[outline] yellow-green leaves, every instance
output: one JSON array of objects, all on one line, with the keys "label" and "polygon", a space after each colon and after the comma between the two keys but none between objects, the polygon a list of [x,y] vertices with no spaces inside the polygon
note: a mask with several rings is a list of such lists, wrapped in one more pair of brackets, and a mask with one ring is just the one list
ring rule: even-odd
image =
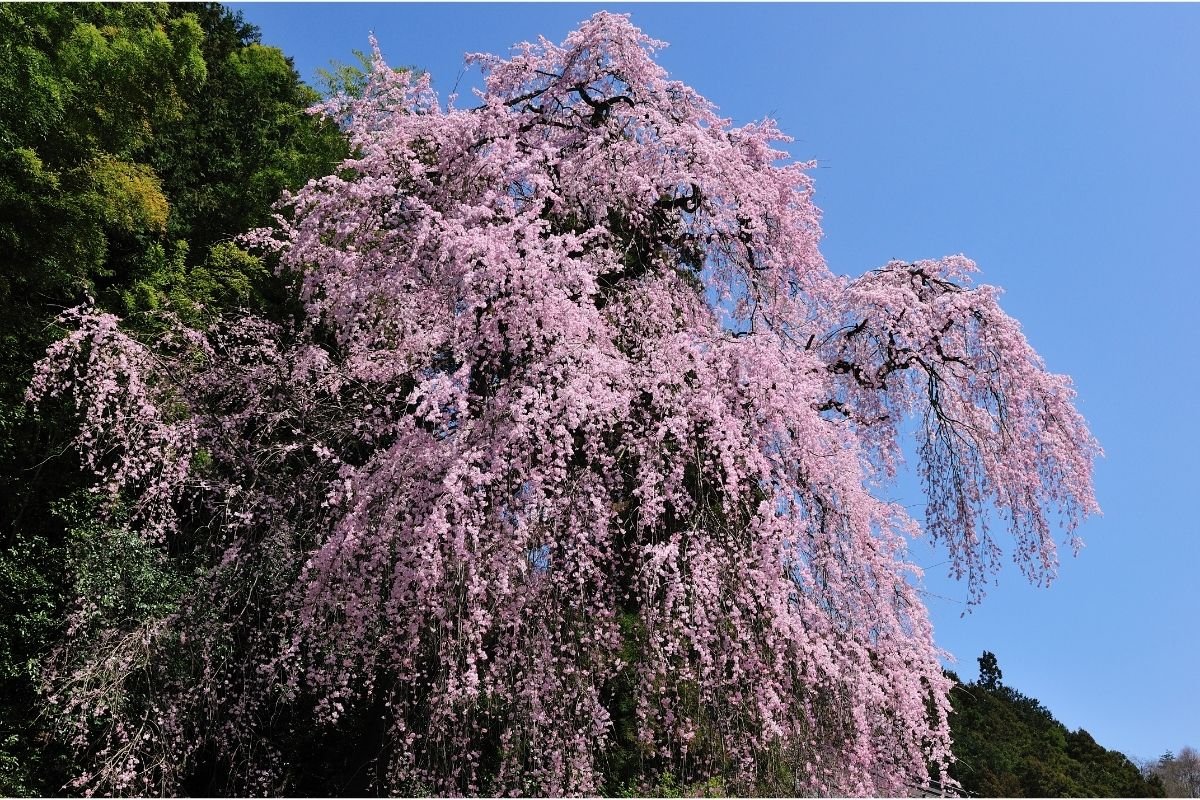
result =
[{"label": "yellow-green leaves", "polygon": [[149,166],[122,160],[105,155],[90,163],[87,170],[93,189],[99,197],[104,221],[109,225],[122,231],[132,233],[142,230],[160,232],[165,230],[169,210],[167,199],[163,194],[160,180]]}]

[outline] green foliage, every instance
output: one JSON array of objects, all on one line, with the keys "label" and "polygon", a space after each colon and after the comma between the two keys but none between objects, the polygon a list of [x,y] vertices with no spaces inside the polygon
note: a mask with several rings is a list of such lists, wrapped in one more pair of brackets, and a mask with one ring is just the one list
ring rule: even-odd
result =
[{"label": "green foliage", "polygon": [[1002,675],[994,655],[986,651],[980,659],[980,679],[972,683],[958,683],[951,693],[953,712],[950,719],[956,760],[950,772],[970,795],[997,797],[1145,797],[1164,796],[1159,782],[1146,779],[1126,755],[1100,747],[1086,730],[1068,731],[1040,702],[1000,683]]},{"label": "green foliage", "polygon": [[657,782],[647,788],[633,779],[607,792],[605,796],[626,798],[641,797],[672,798],[705,797],[724,797],[728,796],[723,782],[718,778],[712,778],[704,781],[681,785],[674,773],[667,771],[662,773]]},{"label": "green foliage", "polygon": [[[202,90],[194,92],[183,115],[156,139],[146,154],[163,181],[173,206],[168,232],[175,238],[187,238],[196,262],[203,262],[213,244],[227,242],[239,233],[270,222],[271,208],[283,189],[296,189],[310,178],[330,173],[347,152],[345,141],[333,123],[305,111],[320,100],[317,92],[300,82],[290,60],[275,48],[260,45],[255,29],[214,13],[211,7],[201,16],[208,36],[203,45],[209,65],[209,80]],[[179,5],[175,13],[192,13],[195,6]]]},{"label": "green foliage", "polygon": [[206,68],[198,46],[203,35],[194,17],[171,18],[164,5],[42,4],[6,4],[0,7],[0,234],[0,274],[6,275],[0,302],[66,303],[113,270],[112,261],[127,261],[136,256],[136,239],[165,230],[167,203],[153,169],[138,160],[139,153],[160,128],[182,118],[185,95],[205,81]]},{"label": "green foliage", "polygon": [[979,664],[979,683],[989,689],[997,689],[1001,684],[1003,677],[995,655],[989,651],[984,651],[978,660]]},{"label": "green foliage", "polygon": [[57,166],[68,166],[74,154],[102,152],[122,154],[136,152],[163,122],[180,116],[183,109],[182,93],[204,82],[207,70],[199,47],[203,34],[194,16],[169,17],[167,6],[159,4],[86,4],[66,5],[40,4],[6,4],[0,8],[0,29],[5,33],[0,55],[0,115],[7,135],[6,147],[19,142],[37,144],[43,158]]},{"label": "green foliage", "polygon": [[[343,97],[354,98],[361,98],[367,89],[373,64],[372,56],[364,51],[357,49],[352,49],[353,62],[346,62],[331,58],[329,68],[320,68],[316,70],[318,87],[325,98]],[[415,77],[423,72],[410,66],[390,68],[395,72],[400,73],[411,72]]]},{"label": "green foliage", "polygon": [[[55,794],[71,775],[65,747],[52,736],[46,720],[38,713],[42,705],[39,690],[42,659],[64,631],[70,585],[62,522],[45,508],[51,497],[65,496],[80,486],[78,470],[60,468],[51,457],[65,446],[59,431],[65,430],[66,420],[49,410],[41,419],[32,417],[29,409],[7,396],[0,398],[0,505],[6,512],[0,519],[0,796]],[[24,353],[24,340],[14,336],[14,324],[26,320],[9,318],[0,322],[3,330],[0,386],[12,387],[21,362],[8,360],[13,353]]]},{"label": "green foliage", "polygon": [[[609,751],[609,764],[606,771],[609,778],[608,794],[616,796],[636,796],[639,792],[638,784],[645,770],[643,746],[638,740],[632,676],[627,673],[617,680],[611,690],[613,695],[608,704],[612,711],[613,739],[614,745]],[[623,643],[621,658],[625,663],[634,664],[638,663],[645,633],[637,614],[626,612],[619,617]]]},{"label": "green foliage", "polygon": [[40,709],[40,666],[65,635],[73,596],[89,596],[104,624],[133,625],[168,613],[185,577],[158,550],[90,517],[84,483],[70,450],[71,410],[45,406],[35,416],[22,399],[35,362],[61,333],[51,322],[58,312],[90,297],[106,309],[137,321],[143,311],[168,308],[192,324],[239,307],[280,315],[282,291],[270,265],[233,245],[234,235],[271,221],[271,205],[283,191],[330,172],[347,151],[336,125],[305,112],[320,96],[300,81],[289,60],[279,50],[261,45],[256,29],[216,4],[93,4],[0,3],[0,507],[7,512],[0,520],[0,795],[55,794],[75,770]]},{"label": "green foliage", "polygon": [[88,629],[101,622],[108,628],[120,628],[163,617],[176,610],[178,599],[187,585],[186,575],[180,572],[187,560],[166,558],[165,552],[124,527],[120,518],[99,519],[95,494],[82,490],[54,504],[53,513],[63,520],[67,533],[66,551],[71,570],[70,576],[75,597],[87,598],[85,606],[77,610],[74,626]]},{"label": "green foliage", "polygon": [[371,56],[361,50],[353,49],[352,53],[355,63],[343,62],[339,60],[330,60],[330,68],[317,68],[317,73],[319,87],[327,98],[342,95],[357,98],[362,97],[368,84],[372,61]]}]

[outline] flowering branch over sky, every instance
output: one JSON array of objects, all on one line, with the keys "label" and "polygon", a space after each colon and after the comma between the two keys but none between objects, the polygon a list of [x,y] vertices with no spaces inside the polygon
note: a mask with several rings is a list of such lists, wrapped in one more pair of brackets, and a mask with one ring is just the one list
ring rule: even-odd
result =
[{"label": "flowering branch over sky", "polygon": [[[145,653],[173,647],[187,658],[66,655],[53,686],[80,711],[80,743],[100,751],[102,768],[79,782],[94,791],[171,792],[202,757],[225,765],[241,793],[288,791],[287,727],[378,724],[377,788],[384,792],[590,794],[611,785],[617,751],[633,753],[645,780],[670,772],[687,780],[721,779],[728,790],[893,795],[946,774],[948,688],[904,545],[923,528],[881,493],[901,462],[902,432],[916,430],[919,473],[930,498],[923,530],[942,543],[977,600],[1000,558],[999,522],[1014,536],[1014,556],[1036,581],[1055,572],[1055,531],[1097,511],[1090,475],[1098,447],[1079,416],[1067,378],[1050,373],[964,257],[886,265],[853,281],[833,275],[822,260],[808,164],[788,162],[773,122],[735,127],[689,86],[669,79],[652,57],[660,46],[620,16],[600,12],[561,43],[521,44],[509,59],[475,54],[487,77],[473,108],[442,108],[425,77],[390,70],[378,56],[364,97],[330,102],[352,139],[355,157],[284,201],[278,227],[249,236],[296,278],[304,313],[291,323],[231,318],[200,332],[173,325],[162,342],[137,343],[108,316],[72,311],[75,331],[41,362],[30,398],[66,394],[81,413],[80,451],[112,505],[135,508],[122,522],[158,543],[184,542],[210,563],[178,613],[144,637]],[[115,669],[153,686],[143,703],[93,705]]]}]

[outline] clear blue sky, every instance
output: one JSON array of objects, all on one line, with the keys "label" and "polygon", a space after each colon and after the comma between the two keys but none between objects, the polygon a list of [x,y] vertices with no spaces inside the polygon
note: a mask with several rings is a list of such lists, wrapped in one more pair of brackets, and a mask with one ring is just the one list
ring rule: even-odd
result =
[{"label": "clear blue sky", "polygon": [[[1006,570],[981,607],[961,618],[963,589],[943,579],[944,565],[929,570],[930,605],[939,643],[956,656],[961,677],[973,679],[981,650],[996,652],[1007,683],[1040,700],[1070,728],[1085,727],[1103,745],[1142,758],[1200,743],[1200,329],[1196,308],[1200,260],[1200,5],[1109,5],[233,4],[262,29],[264,42],[284,49],[307,81],[333,58],[348,60],[374,30],[390,63],[422,67],[444,99],[460,78],[464,51],[507,53],[511,44],[543,34],[555,42],[599,8],[626,13],[649,34],[672,43],[659,58],[672,75],[698,89],[738,123],[772,115],[795,140],[789,148],[797,159],[816,159],[817,204],[824,210],[824,253],[833,271],[855,275],[888,261],[964,253],[979,261],[985,281],[1007,289],[1003,303],[1053,370],[1074,376],[1081,408],[1108,454],[1097,468],[1098,495],[1105,513],[1082,530],[1088,546],[1077,559],[1065,554],[1059,579],[1049,590],[1027,586],[1015,569]],[[478,73],[467,73],[458,85],[464,99]],[[941,560],[918,545],[914,551],[930,566]]]}]

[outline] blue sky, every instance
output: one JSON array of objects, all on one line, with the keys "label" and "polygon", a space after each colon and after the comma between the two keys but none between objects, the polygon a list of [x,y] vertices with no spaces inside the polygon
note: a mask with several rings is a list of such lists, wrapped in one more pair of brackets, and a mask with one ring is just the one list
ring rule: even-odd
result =
[{"label": "blue sky", "polygon": [[[1074,376],[1082,410],[1108,454],[1097,466],[1098,495],[1105,512],[1082,530],[1087,546],[1077,559],[1065,553],[1059,578],[1048,590],[1027,585],[1015,568],[1005,570],[981,607],[962,617],[965,588],[944,579],[940,556],[918,543],[913,552],[930,569],[926,581],[938,642],[957,657],[960,676],[973,679],[981,650],[996,652],[1006,683],[1042,701],[1068,728],[1084,727],[1103,745],[1142,759],[1200,742],[1200,479],[1200,327],[1196,310],[1200,245],[1200,5],[450,4],[240,4],[232,5],[262,29],[264,43],[283,48],[307,81],[333,58],[348,60],[374,30],[390,63],[428,70],[442,98],[457,85],[464,98],[479,76],[461,71],[464,51],[507,53],[511,44],[544,35],[555,42],[598,9],[628,13],[648,34],[672,43],[659,60],[672,74],[702,92],[738,123],[772,115],[793,138],[792,156],[815,161],[816,200],[824,213],[824,254],[834,272],[856,275],[894,258],[907,260],[963,252],[981,264],[983,281],[1005,287],[1004,305],[1054,370]],[[909,483],[896,489],[901,500],[917,503]]]}]

